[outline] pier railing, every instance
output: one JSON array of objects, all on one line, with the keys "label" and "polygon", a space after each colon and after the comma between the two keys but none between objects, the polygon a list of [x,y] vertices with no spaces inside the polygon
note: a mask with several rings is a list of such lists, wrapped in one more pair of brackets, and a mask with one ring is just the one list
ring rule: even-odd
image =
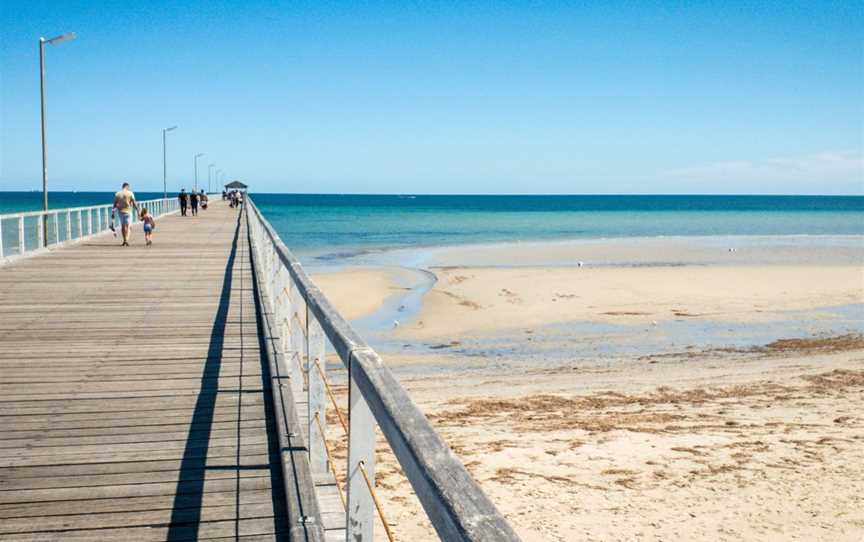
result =
[{"label": "pier railing", "polygon": [[[376,352],[364,342],[316,286],[255,205],[251,198],[246,199],[246,217],[264,318],[262,323],[271,359],[271,376],[288,498],[292,540],[324,540],[317,499],[303,490],[313,486],[309,480],[334,475],[346,513],[346,541],[372,541],[376,509],[389,539],[394,540],[375,493],[375,456],[376,426],[382,432],[441,540],[451,541],[518,541],[516,534],[398,382]],[[343,472],[346,486],[344,495],[337,479],[342,478],[327,448],[326,408],[329,395],[348,441],[347,463]],[[348,422],[339,411],[326,377],[325,350],[328,341],[348,371]],[[306,419],[298,419],[293,403],[304,398],[308,405]],[[308,443],[299,436],[300,424],[305,425]]]},{"label": "pier railing", "polygon": [[[49,248],[79,242],[105,232],[110,228],[113,204],[54,209],[46,211],[35,211],[5,214],[0,214],[0,263],[30,255]],[[169,198],[138,201],[139,208],[146,208],[155,217],[170,214],[180,209],[178,199]],[[119,228],[119,223],[114,226]]]}]

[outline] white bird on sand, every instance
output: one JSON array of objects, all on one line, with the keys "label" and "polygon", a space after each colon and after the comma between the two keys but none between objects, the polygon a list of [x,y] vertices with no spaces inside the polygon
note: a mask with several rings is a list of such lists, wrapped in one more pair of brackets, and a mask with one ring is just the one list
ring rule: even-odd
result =
[{"label": "white bird on sand", "polygon": [[395,328],[399,327],[400,324],[398,320],[394,320],[393,323],[393,327]]},{"label": "white bird on sand", "polygon": [[580,262],[577,262],[577,266],[580,268],[584,267],[582,266],[584,265],[582,261],[578,261]]}]

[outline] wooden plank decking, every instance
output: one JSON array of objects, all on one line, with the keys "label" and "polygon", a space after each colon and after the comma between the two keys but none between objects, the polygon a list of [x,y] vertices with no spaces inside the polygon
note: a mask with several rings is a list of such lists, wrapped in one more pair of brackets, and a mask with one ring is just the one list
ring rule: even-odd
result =
[{"label": "wooden plank decking", "polygon": [[110,235],[0,267],[0,540],[102,540],[279,539],[285,523],[281,474],[260,353],[252,278],[245,224],[237,212],[218,201],[197,217],[170,216],[159,221],[153,247],[145,248],[140,230],[134,231],[132,246],[124,249]]}]

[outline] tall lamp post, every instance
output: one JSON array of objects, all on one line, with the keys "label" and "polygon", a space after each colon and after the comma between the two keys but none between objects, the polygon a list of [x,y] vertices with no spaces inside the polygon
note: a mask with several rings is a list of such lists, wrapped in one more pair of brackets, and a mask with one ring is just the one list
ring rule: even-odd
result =
[{"label": "tall lamp post", "polygon": [[212,170],[215,166],[215,164],[209,164],[208,169],[208,193],[212,193],[212,178],[211,173],[212,175]]},{"label": "tall lamp post", "polygon": [[164,128],[162,131],[163,139],[163,199],[167,199],[167,178],[166,145],[166,133],[174,130],[178,127],[176,125],[168,128]]},{"label": "tall lamp post", "polygon": [[203,156],[204,156],[204,153],[200,153],[195,155],[194,160],[195,173],[194,182],[194,186],[193,190],[197,193],[198,181],[198,159]]},{"label": "tall lamp post", "polygon": [[43,230],[42,235],[44,247],[48,245],[47,226],[48,196],[47,187],[47,157],[46,134],[45,80],[45,44],[58,44],[64,41],[75,39],[76,35],[74,32],[68,32],[53,38],[47,39],[43,37],[39,37],[40,73],[40,94],[41,116],[41,136],[42,158],[43,203],[43,211],[46,213],[42,220]]}]

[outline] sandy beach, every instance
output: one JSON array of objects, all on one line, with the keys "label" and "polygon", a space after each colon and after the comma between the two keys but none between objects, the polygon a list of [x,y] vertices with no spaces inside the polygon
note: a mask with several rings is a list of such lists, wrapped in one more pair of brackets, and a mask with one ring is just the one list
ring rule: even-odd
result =
[{"label": "sandy beach", "polygon": [[[858,541],[864,528],[864,419],[860,412],[864,391],[864,246],[860,237],[819,242],[780,238],[744,242],[730,251],[729,240],[658,240],[506,245],[436,249],[426,254],[424,269],[437,277],[417,308],[405,312],[398,325],[377,333],[382,354],[426,414],[525,540],[841,540]],[[396,306],[407,291],[403,269],[390,261],[315,275],[314,280],[348,317],[361,320]],[[432,533],[384,441],[379,443],[378,478],[394,532],[401,541],[427,539]],[[332,444],[344,455],[344,446],[334,428]]]}]

